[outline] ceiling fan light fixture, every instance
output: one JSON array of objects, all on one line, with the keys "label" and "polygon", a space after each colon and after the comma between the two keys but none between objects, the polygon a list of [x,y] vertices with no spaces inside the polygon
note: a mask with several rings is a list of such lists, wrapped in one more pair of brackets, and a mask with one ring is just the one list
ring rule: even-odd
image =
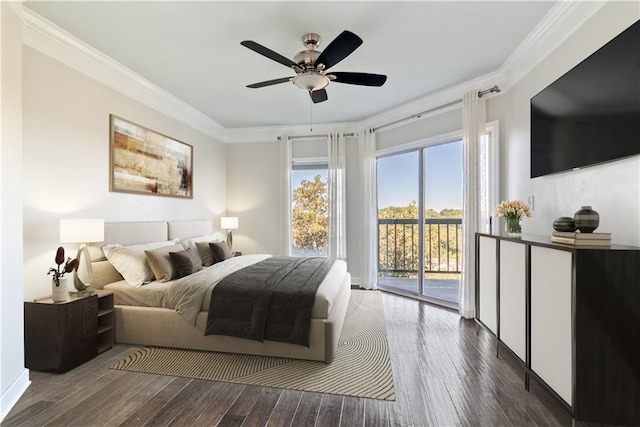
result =
[{"label": "ceiling fan light fixture", "polygon": [[293,79],[293,83],[300,88],[309,91],[319,90],[325,88],[329,84],[330,80],[328,77],[323,74],[315,72],[307,72],[296,75]]}]

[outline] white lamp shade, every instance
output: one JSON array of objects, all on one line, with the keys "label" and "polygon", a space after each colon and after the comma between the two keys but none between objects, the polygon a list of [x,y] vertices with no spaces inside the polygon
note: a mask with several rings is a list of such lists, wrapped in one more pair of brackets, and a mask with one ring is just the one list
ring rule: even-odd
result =
[{"label": "white lamp shade", "polygon": [[229,230],[238,228],[238,218],[236,217],[222,217],[221,220],[221,228]]},{"label": "white lamp shade", "polygon": [[61,243],[83,243],[100,242],[104,240],[104,219],[60,219],[60,239]]}]

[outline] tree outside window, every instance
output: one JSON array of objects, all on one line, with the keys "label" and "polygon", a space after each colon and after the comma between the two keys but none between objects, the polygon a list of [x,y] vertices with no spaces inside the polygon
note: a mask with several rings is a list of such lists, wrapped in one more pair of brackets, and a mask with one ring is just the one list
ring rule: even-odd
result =
[{"label": "tree outside window", "polygon": [[291,180],[291,205],[292,209],[291,216],[291,255],[296,256],[328,256],[328,173],[326,167],[317,166],[313,168],[308,167],[297,169],[293,168]]}]

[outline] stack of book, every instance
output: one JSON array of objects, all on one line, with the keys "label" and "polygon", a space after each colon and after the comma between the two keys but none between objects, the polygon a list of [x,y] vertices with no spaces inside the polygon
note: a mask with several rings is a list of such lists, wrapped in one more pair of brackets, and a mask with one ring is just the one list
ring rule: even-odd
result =
[{"label": "stack of book", "polygon": [[611,246],[611,233],[590,233],[568,232],[552,231],[551,242],[579,246]]}]

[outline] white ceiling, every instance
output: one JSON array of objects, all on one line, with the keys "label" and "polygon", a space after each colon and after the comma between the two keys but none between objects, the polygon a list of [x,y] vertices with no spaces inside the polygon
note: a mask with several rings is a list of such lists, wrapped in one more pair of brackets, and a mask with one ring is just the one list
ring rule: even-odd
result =
[{"label": "white ceiling", "polygon": [[[541,20],[555,2],[541,1],[520,1],[332,2],[163,1],[159,2],[26,1],[26,6],[200,111],[227,128],[308,124],[313,114],[313,123],[330,123],[359,121],[390,109],[497,70]],[[381,88],[366,87],[332,83],[327,88],[329,100],[313,106],[306,92],[288,83],[257,89],[245,88],[247,84],[294,75],[293,71],[240,45],[242,40],[253,40],[289,58],[304,48],[299,38],[307,32],[318,32],[323,38],[320,51],[345,28],[355,33],[365,41],[353,54],[332,68],[333,71],[353,71],[387,74],[387,83]]]}]

